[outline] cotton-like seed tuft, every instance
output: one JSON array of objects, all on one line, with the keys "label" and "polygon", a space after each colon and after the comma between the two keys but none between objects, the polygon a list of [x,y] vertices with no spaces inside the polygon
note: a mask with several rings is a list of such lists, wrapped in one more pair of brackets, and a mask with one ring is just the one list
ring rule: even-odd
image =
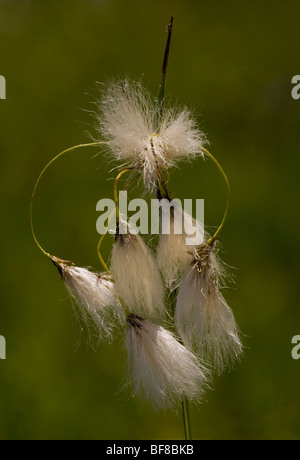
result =
[{"label": "cotton-like seed tuft", "polygon": [[176,340],[172,333],[160,326],[136,316],[132,315],[128,317],[128,325],[126,343],[128,357],[129,371],[132,376],[135,392],[141,397],[145,397],[156,409],[175,408],[183,398],[187,398],[192,401],[200,401],[207,383],[207,370],[199,362],[192,352],[188,350]]},{"label": "cotton-like seed tuft", "polygon": [[110,270],[119,294],[128,308],[130,312],[141,316],[145,316],[153,320],[158,320],[163,318],[165,314],[164,295],[164,289],[161,277],[153,256],[150,250],[143,240],[138,234],[134,234],[134,229],[121,219],[119,229],[113,249],[112,254]]},{"label": "cotton-like seed tuft", "polygon": [[110,276],[93,272],[85,268],[65,265],[60,265],[59,267],[65,286],[71,295],[77,303],[82,319],[88,323],[93,322],[101,339],[111,340],[113,331],[117,325],[121,325],[125,323],[125,314],[117,297],[113,283]]},{"label": "cotton-like seed tuft", "polygon": [[110,84],[102,96],[99,106],[99,113],[97,117],[97,131],[105,140],[111,152],[116,159],[131,166],[142,170],[145,184],[148,189],[154,190],[157,184],[157,172],[163,168],[173,166],[180,160],[191,159],[197,155],[203,155],[201,148],[204,142],[204,135],[197,127],[189,110],[185,108],[182,110],[166,108],[163,112],[159,126],[157,126],[157,100],[150,95],[140,83],[126,80]]},{"label": "cotton-like seed tuft", "polygon": [[[171,291],[177,288],[183,275],[191,264],[195,256],[195,250],[194,245],[187,244],[188,240],[197,234],[200,239],[198,246],[202,242],[204,235],[204,230],[201,224],[184,211],[179,205],[174,202],[170,211],[170,232],[166,234],[160,233],[156,257],[158,265],[164,279],[167,288]],[[182,228],[181,234],[177,232],[176,228]],[[162,213],[160,218],[163,218]]]},{"label": "cotton-like seed tuft", "polygon": [[239,331],[232,311],[220,291],[218,285],[218,276],[222,275],[218,261],[214,254],[210,252],[195,261],[194,265],[188,270],[181,283],[179,288],[175,313],[175,322],[176,328],[186,346],[206,361],[211,363],[218,373],[222,372],[236,360],[239,359],[242,353],[242,344],[239,335]]}]

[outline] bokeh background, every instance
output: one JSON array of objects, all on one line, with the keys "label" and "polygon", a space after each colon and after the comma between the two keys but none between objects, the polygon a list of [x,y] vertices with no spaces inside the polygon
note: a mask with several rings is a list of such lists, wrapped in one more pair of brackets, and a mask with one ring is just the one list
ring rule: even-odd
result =
[{"label": "bokeh background", "polygon": [[[88,141],[93,122],[89,113],[98,94],[96,82],[104,82],[113,77],[131,76],[142,80],[150,91],[157,93],[166,34],[164,28],[173,14],[174,28],[169,64],[167,93],[173,102],[192,107],[210,142],[210,148],[228,174],[232,188],[231,211],[221,236],[223,260],[233,268],[236,284],[224,292],[244,333],[245,357],[233,370],[217,378],[203,405],[191,408],[193,439],[300,439],[299,401],[300,362],[291,358],[291,338],[300,332],[299,293],[299,210],[298,177],[300,141],[299,122],[300,102],[291,98],[291,77],[300,73],[299,50],[299,1],[189,1],[85,0],[67,1],[0,0],[0,74],[6,77],[8,99],[0,101],[1,201],[1,283],[0,332],[7,340],[7,360],[0,360],[0,439],[183,439],[181,413],[157,413],[131,396],[130,391],[123,389],[126,359],[121,336],[110,345],[90,346],[85,333],[75,319],[71,304],[57,271],[38,250],[31,237],[28,212],[31,193],[40,170],[56,154],[69,146]],[[78,150],[59,160],[42,180],[35,206],[34,216],[38,238],[48,251],[82,265],[100,269],[96,253],[96,201],[112,194],[111,167],[96,150]],[[221,176],[212,163],[199,161],[172,172],[171,189],[179,198],[205,198],[205,223],[213,228],[220,221],[225,204],[226,192]],[[105,257],[109,257],[111,239],[105,245]]]}]

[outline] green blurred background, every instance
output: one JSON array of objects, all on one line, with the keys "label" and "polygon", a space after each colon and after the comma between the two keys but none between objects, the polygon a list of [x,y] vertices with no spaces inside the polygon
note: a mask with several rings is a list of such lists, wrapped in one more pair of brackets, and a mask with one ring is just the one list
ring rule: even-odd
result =
[{"label": "green blurred background", "polygon": [[[156,1],[87,0],[67,1],[0,0],[0,74],[6,77],[8,99],[0,101],[1,196],[1,287],[0,332],[7,340],[7,359],[0,362],[0,439],[183,439],[182,416],[169,412],[158,414],[123,390],[126,361],[121,337],[112,344],[91,348],[74,317],[71,304],[56,270],[34,245],[30,232],[28,212],[30,197],[37,176],[47,161],[64,148],[90,140],[87,135],[93,122],[88,112],[98,94],[96,83],[124,75],[143,79],[145,86],[156,94],[166,36],[164,28],[174,14],[174,28],[168,73],[168,94],[172,101],[195,108],[201,126],[210,141],[210,148],[228,173],[232,188],[231,210],[221,237],[223,258],[234,270],[236,285],[225,293],[244,335],[245,357],[233,371],[217,378],[203,405],[191,408],[193,439],[300,439],[299,400],[300,362],[291,358],[291,338],[300,332],[298,257],[298,176],[300,141],[299,122],[300,102],[291,98],[291,76],[300,73],[299,50],[299,1]],[[35,207],[36,231],[41,243],[53,254],[76,261],[78,265],[100,268],[96,253],[96,201],[112,194],[111,168],[94,149],[77,151],[63,158],[50,169],[40,185]],[[213,228],[220,221],[225,203],[225,188],[220,175],[212,163],[199,161],[172,172],[171,187],[176,196],[183,198],[205,198],[205,223]],[[111,240],[105,246],[105,256],[109,256]]]}]

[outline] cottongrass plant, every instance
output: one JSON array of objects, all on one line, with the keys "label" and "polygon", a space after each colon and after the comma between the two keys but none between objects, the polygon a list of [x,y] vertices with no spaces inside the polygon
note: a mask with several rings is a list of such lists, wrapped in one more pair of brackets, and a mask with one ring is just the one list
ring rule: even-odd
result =
[{"label": "cottongrass plant", "polygon": [[[228,179],[220,164],[204,146],[205,138],[188,109],[167,108],[165,102],[165,83],[173,21],[171,20],[162,68],[162,78],[158,98],[153,97],[138,83],[125,80],[112,83],[103,91],[96,116],[97,130],[102,140],[69,148],[59,154],[44,167],[35,185],[30,206],[30,219],[33,238],[41,251],[55,264],[68,291],[77,304],[82,318],[96,327],[100,340],[111,340],[118,329],[122,332],[128,360],[128,383],[132,384],[133,392],[151,403],[155,409],[169,408],[177,411],[178,405],[182,404],[186,440],[191,438],[188,401],[200,402],[211,381],[211,371],[222,372],[241,356],[242,346],[234,316],[221,293],[224,272],[216,251],[218,237],[227,216],[230,190]],[[45,251],[39,243],[34,232],[32,212],[35,194],[41,178],[50,165],[62,155],[86,146],[103,146],[117,162],[121,162],[121,168],[115,180],[113,193],[116,206],[116,226],[110,268],[101,255],[101,245],[105,236],[101,236],[97,248],[98,255],[104,271],[99,273],[86,268],[78,267]],[[170,234],[159,233],[156,255],[132,226],[119,214],[118,189],[120,178],[130,171],[143,179],[146,191],[164,201],[171,202],[165,174],[181,160],[192,160],[198,157],[210,158],[220,170],[227,184],[228,198],[226,209],[221,224],[211,238],[206,233],[203,244],[187,245],[185,239],[196,231],[204,235],[204,230],[196,220],[190,218],[178,207],[171,207]],[[178,235],[174,228],[183,223],[183,232]]]}]

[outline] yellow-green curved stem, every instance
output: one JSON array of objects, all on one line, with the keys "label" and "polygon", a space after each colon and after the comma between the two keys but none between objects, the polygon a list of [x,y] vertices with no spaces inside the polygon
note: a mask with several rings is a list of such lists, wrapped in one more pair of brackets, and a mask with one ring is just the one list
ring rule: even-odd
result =
[{"label": "yellow-green curved stem", "polygon": [[[131,171],[133,169],[131,168],[126,168],[118,174],[116,178],[115,178],[113,190],[116,209],[112,211],[110,215],[107,220],[107,227],[108,227],[112,217],[115,212],[116,212],[116,220],[118,223],[119,219],[119,207],[118,186],[118,182],[121,177],[127,172]],[[102,256],[101,251],[101,246],[104,239],[107,233],[107,232],[102,235],[101,236],[98,242],[97,247],[97,254],[101,264],[106,272],[110,274],[110,271]]]},{"label": "yellow-green curved stem", "polygon": [[222,175],[226,183],[227,189],[227,201],[225,211],[220,225],[212,237],[208,239],[207,245],[212,245],[217,238],[221,230],[222,229],[228,214],[230,201],[230,184],[227,176],[225,172],[222,167],[216,159],[206,148],[202,147],[201,148],[206,155],[213,161],[218,168]]},{"label": "yellow-green curved stem", "polygon": [[101,264],[106,272],[109,274],[110,274],[110,271],[103,258],[100,250],[102,242],[106,234],[105,232],[100,238],[97,245],[97,254]]},{"label": "yellow-green curved stem", "polygon": [[34,240],[36,244],[43,254],[52,260],[56,257],[49,253],[45,251],[38,241],[34,230],[33,219],[33,205],[36,192],[41,179],[44,174],[49,167],[53,163],[59,158],[63,155],[74,150],[79,148],[93,146],[98,146],[106,143],[104,142],[92,142],[94,143],[80,144],[72,147],[65,150],[61,152],[49,161],[43,169],[39,175],[34,187],[31,198],[29,211],[30,221],[31,232]]},{"label": "yellow-green curved stem", "polygon": [[118,224],[119,220],[119,206],[118,187],[118,182],[119,180],[123,175],[124,174],[130,171],[132,171],[132,168],[127,168],[125,169],[119,173],[115,179],[114,184],[114,199],[116,207],[116,221]]}]

